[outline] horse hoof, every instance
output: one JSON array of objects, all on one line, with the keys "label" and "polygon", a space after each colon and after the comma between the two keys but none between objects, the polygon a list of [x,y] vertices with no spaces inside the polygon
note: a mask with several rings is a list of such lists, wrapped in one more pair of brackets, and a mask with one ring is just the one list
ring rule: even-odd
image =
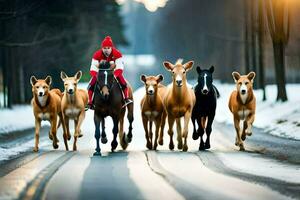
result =
[{"label": "horse hoof", "polygon": [[54,144],[53,142],[53,147],[54,149],[58,149],[59,145],[58,144]]},{"label": "horse hoof", "polygon": [[53,140],[53,137],[51,133],[49,131],[49,139],[52,140]]},{"label": "horse hoof", "polygon": [[93,156],[101,156],[101,152],[99,151],[98,153],[97,151],[93,153]]},{"label": "horse hoof", "polygon": [[244,142],[246,138],[246,134],[242,134],[241,138]]},{"label": "horse hoof", "polygon": [[158,144],[159,142],[159,145],[163,145],[163,140],[159,140]]},{"label": "horse hoof", "polygon": [[172,143],[169,144],[169,149],[172,150],[174,150],[174,144]]},{"label": "horse hoof", "polygon": [[245,149],[243,145],[240,145],[240,149],[238,150],[242,151],[245,151]]},{"label": "horse hoof", "polygon": [[178,143],[177,147],[179,150],[183,149],[182,143]]},{"label": "horse hoof", "polygon": [[68,137],[67,140],[68,138],[68,142],[71,138],[71,137],[70,133],[67,137]]},{"label": "horse hoof", "polygon": [[112,153],[117,147],[118,145],[118,142],[116,141],[112,141],[111,145],[111,149]]},{"label": "horse hoof", "polygon": [[252,135],[252,132],[246,133],[249,137],[250,136]]},{"label": "horse hoof", "polygon": [[146,146],[149,150],[152,150],[152,144],[151,143],[147,143]]},{"label": "horse hoof", "polygon": [[205,146],[204,143],[200,143],[199,147],[199,151],[201,151],[205,150]]},{"label": "horse hoof", "polygon": [[101,139],[101,143],[104,144],[106,144],[108,141],[106,137],[102,137]]},{"label": "horse hoof", "polygon": [[126,139],[126,143],[131,143],[132,139],[132,135],[130,138],[127,134]]},{"label": "horse hoof", "polygon": [[197,140],[199,138],[199,134],[195,131],[196,132],[193,132],[192,138],[194,139],[192,140]]},{"label": "horse hoof", "polygon": [[79,138],[83,136],[84,135],[80,133],[78,136]]},{"label": "horse hoof", "polygon": [[188,149],[188,146],[186,145],[183,146],[183,150],[185,153]]},{"label": "horse hoof", "polygon": [[38,152],[39,150],[39,148],[38,147],[34,147],[33,150],[34,152]]},{"label": "horse hoof", "polygon": [[208,149],[210,149],[211,146],[209,145],[211,144],[205,143],[205,147],[203,148]]}]

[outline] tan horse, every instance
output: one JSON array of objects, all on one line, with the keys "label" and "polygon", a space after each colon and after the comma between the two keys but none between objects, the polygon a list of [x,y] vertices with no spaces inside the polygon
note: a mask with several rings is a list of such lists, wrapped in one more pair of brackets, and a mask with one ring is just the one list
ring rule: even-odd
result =
[{"label": "tan horse", "polygon": [[[159,74],[161,75],[155,76],[149,76],[141,75],[141,80],[145,85],[146,93],[141,101],[141,111],[144,129],[145,131],[145,137],[147,142],[146,146],[150,151],[152,148],[153,140],[152,125],[154,121],[156,128],[155,133],[155,137],[153,149],[156,150],[157,148],[157,141],[159,136],[158,144],[163,145],[163,133],[165,124],[166,114],[165,110],[163,106],[163,97],[165,93],[166,87],[160,83],[163,79],[163,75]],[[147,127],[149,122],[149,128]]]},{"label": "tan horse", "polygon": [[[236,131],[236,140],[235,145],[240,147],[240,152],[245,150],[243,142],[246,138],[246,135],[251,136],[252,134],[252,125],[254,121],[256,108],[256,99],[254,95],[253,88],[253,81],[255,77],[255,72],[251,72],[247,75],[241,75],[237,72],[233,72],[232,75],[234,80],[236,84],[236,89],[232,92],[230,97],[228,106],[233,115],[234,120],[234,124]],[[240,124],[241,119],[243,122],[243,126],[241,129]]]},{"label": "tan horse", "polygon": [[69,123],[70,120],[74,120],[75,126],[73,149],[75,152],[77,149],[77,138],[82,136],[81,129],[81,125],[85,117],[85,106],[87,105],[88,99],[88,95],[86,90],[80,89],[77,88],[77,85],[82,76],[82,72],[78,71],[74,76],[70,77],[68,77],[62,70],[61,75],[61,79],[63,80],[65,89],[64,94],[62,100],[61,107],[63,115],[66,131],[63,136],[66,150],[69,150],[68,146],[67,139],[70,140],[71,136],[70,134]]},{"label": "tan horse", "polygon": [[[166,94],[164,100],[164,105],[167,113],[168,119],[169,128],[168,133],[170,136],[169,150],[174,150],[173,135],[173,126],[176,119],[177,126],[177,133],[178,149],[183,149],[184,152],[188,150],[187,140],[188,132],[188,125],[191,117],[192,111],[196,101],[195,95],[192,89],[187,87],[186,72],[192,69],[194,62],[190,61],[182,65],[182,59],[179,59],[175,65],[169,62],[165,61],[163,64],[166,69],[172,73],[172,87],[167,88]],[[180,120],[181,117],[184,117],[184,123],[183,134],[182,131]],[[184,139],[184,143],[182,146],[182,136]]]}]

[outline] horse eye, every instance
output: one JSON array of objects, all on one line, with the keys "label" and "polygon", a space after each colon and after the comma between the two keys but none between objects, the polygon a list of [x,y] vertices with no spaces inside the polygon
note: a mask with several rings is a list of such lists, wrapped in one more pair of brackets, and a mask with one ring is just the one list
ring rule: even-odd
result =
[{"label": "horse eye", "polygon": [[173,74],[176,72],[172,71]]},{"label": "horse eye", "polygon": [[37,90],[39,87],[40,86],[36,86]]},{"label": "horse eye", "polygon": [[184,75],[186,71],[183,71],[183,73]]},{"label": "horse eye", "polygon": [[241,81],[240,83],[239,81],[239,85],[242,85]]},{"label": "horse eye", "polygon": [[47,88],[45,87],[47,86],[43,86],[43,89]]},{"label": "horse eye", "polygon": [[247,85],[250,83],[248,82],[244,83]]}]

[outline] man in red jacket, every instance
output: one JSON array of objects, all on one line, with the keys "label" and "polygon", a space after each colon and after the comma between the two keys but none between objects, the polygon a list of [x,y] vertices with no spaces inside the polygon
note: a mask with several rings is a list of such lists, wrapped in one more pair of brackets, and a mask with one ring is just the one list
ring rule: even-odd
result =
[{"label": "man in red jacket", "polygon": [[107,62],[109,62],[112,68],[114,68],[114,76],[117,78],[123,89],[124,98],[125,102],[124,106],[125,106],[133,101],[128,98],[128,89],[126,81],[123,75],[124,65],[124,63],[121,52],[115,48],[112,40],[110,36],[106,36],[104,40],[102,41],[101,45],[101,49],[100,49],[94,53],[91,64],[90,71],[91,79],[89,83],[88,89],[88,93],[89,99],[88,105],[90,109],[93,109],[93,100],[94,88],[97,81],[97,75],[99,68],[100,63]]}]

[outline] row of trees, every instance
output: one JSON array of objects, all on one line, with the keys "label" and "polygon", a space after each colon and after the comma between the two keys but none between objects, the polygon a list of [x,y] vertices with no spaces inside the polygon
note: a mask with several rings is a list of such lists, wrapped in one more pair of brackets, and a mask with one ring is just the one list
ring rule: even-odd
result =
[{"label": "row of trees", "polygon": [[264,64],[265,56],[266,33],[269,33],[272,41],[274,59],[275,75],[278,91],[277,100],[286,101],[287,97],[285,85],[286,85],[285,70],[285,49],[289,41],[290,29],[290,13],[288,1],[284,0],[255,0],[247,1],[244,2],[245,14],[245,39],[246,43],[245,48],[245,63],[246,71],[253,70],[257,72],[258,77],[256,80],[256,87],[263,89],[263,99],[266,100],[265,89],[265,62]]},{"label": "row of trees", "polygon": [[[216,73],[216,77],[224,81],[232,81],[229,75],[233,70],[237,70],[246,73],[253,69],[257,74],[255,87],[264,89],[266,84],[274,80],[269,76],[273,76],[278,89],[277,100],[283,101],[287,101],[286,87],[285,89],[287,62],[285,59],[287,57],[286,50],[292,30],[294,34],[293,42],[297,42],[299,47],[299,37],[297,41],[297,35],[300,33],[296,18],[294,18],[294,23],[291,27],[291,16],[295,17],[299,16],[295,11],[300,8],[300,4],[295,0],[225,0],[221,2],[217,0],[191,0],[188,5],[185,1],[170,1],[165,8],[158,11],[151,36],[154,54],[161,59],[159,62],[165,59],[174,60],[181,57],[194,60],[202,65],[207,67],[214,64],[217,68]],[[299,71],[300,66],[300,52],[296,45],[290,47],[290,51],[298,52],[288,58],[291,60],[299,60],[289,65],[289,67]],[[294,13],[291,12],[294,6]]]},{"label": "row of trees", "polygon": [[29,81],[30,75],[35,75],[39,78],[43,78],[47,75],[52,75],[54,86],[62,89],[62,85],[59,76],[61,70],[65,71],[69,74],[75,74],[76,70],[80,69],[88,72],[92,54],[96,49],[100,47],[100,43],[104,36],[110,34],[114,39],[115,43],[126,45],[127,42],[123,34],[123,27],[119,11],[120,7],[115,1],[107,0],[92,0],[88,1],[72,0],[34,0],[30,1],[22,0],[4,0],[0,2],[0,44],[1,90],[4,94],[2,107],[10,107],[15,104],[28,103],[32,96]]}]

